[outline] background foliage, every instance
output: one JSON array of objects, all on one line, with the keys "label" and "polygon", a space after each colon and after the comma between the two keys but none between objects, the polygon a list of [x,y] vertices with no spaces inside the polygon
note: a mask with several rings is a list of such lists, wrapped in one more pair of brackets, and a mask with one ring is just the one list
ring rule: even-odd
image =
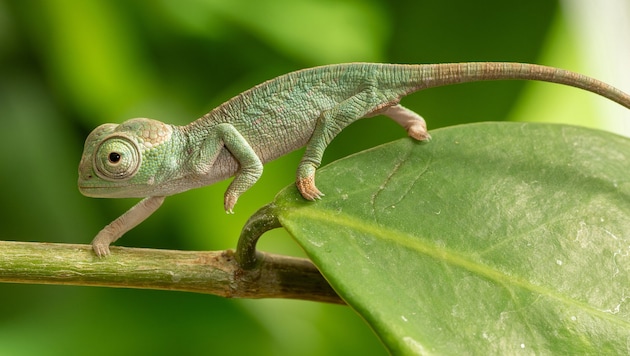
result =
[{"label": "background foliage", "polygon": [[[0,176],[0,240],[88,243],[96,232],[133,204],[132,200],[104,200],[83,198],[76,189],[76,170],[84,138],[96,125],[138,117],[149,117],[176,124],[185,124],[238,93],[269,78],[304,67],[350,61],[417,63],[496,60],[532,62],[558,66],[597,75],[584,69],[563,7],[555,1],[539,0],[515,3],[498,0],[429,2],[408,0],[384,1],[250,0],[126,1],[0,1],[0,148],[4,158]],[[184,293],[50,286],[0,285],[0,354],[65,354],[89,349],[92,354],[180,353],[259,354],[385,354],[384,348],[362,320],[349,308],[297,301],[271,300],[225,300],[217,297]],[[267,165],[261,181],[240,199],[234,217],[222,212],[223,183],[171,197],[155,215],[121,239],[121,245],[181,249],[233,249],[243,221],[293,180],[299,151]],[[408,97],[403,103],[422,114],[433,128],[465,122],[508,119],[551,120],[598,126],[589,120],[599,99],[573,90],[513,82],[471,84],[431,90]],[[403,131],[391,121],[376,117],[353,124],[330,145],[323,163],[404,135]],[[302,253],[282,230],[262,238],[261,249],[298,255]]]}]

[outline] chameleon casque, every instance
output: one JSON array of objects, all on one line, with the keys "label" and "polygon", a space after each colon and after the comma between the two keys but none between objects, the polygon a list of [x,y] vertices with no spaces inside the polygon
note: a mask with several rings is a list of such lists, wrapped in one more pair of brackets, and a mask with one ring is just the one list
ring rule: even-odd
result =
[{"label": "chameleon casque", "polygon": [[296,186],[305,199],[316,200],[323,195],[315,185],[315,171],[319,167],[325,148],[340,131],[356,120],[377,115],[387,116],[399,123],[413,139],[422,141],[430,139],[425,122],[419,115],[399,104],[400,98],[419,90],[458,83],[493,80],[533,80],[558,83],[591,91],[630,108],[630,96],[608,84],[580,74],[551,67],[521,63],[477,62],[467,63],[412,65],[357,63],[331,65],[296,71],[265,82],[238,95],[186,126],[176,126],[145,118],[131,119],[120,124],[105,124],[98,127],[87,137],[79,167],[78,187],[81,193],[90,197],[119,198],[145,198],[128,211],[101,230],[91,243],[97,256],[108,255],[110,244],[156,211],[167,196],[234,177],[225,194],[224,208],[230,214],[240,195],[251,187],[262,174],[263,164],[304,146],[306,150],[297,170]]}]

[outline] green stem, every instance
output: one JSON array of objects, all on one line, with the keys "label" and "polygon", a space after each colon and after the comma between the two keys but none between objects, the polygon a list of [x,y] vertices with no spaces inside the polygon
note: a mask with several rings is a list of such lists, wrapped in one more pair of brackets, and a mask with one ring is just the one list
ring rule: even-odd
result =
[{"label": "green stem", "polygon": [[231,298],[288,298],[342,304],[343,302],[309,260],[260,252],[256,269],[244,270],[237,264],[232,250],[200,252],[111,247],[112,254],[104,258],[97,258],[89,245],[80,245],[0,241],[0,282],[16,283],[55,284],[170,290],[206,293]]},{"label": "green stem", "polygon": [[250,270],[257,267],[257,263],[260,258],[257,254],[256,249],[256,245],[260,237],[266,232],[273,229],[282,227],[275,213],[275,206],[273,203],[264,206],[249,218],[242,230],[237,246],[235,257],[240,266],[245,270]]}]

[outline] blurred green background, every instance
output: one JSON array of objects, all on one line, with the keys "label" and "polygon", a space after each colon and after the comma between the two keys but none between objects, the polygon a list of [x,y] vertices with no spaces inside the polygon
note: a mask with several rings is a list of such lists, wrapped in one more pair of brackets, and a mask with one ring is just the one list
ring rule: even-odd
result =
[{"label": "blurred green background", "polygon": [[[175,124],[185,124],[247,88],[287,72],[311,66],[352,61],[419,63],[474,61],[522,61],[558,66],[598,76],[593,59],[585,60],[575,9],[565,3],[549,0],[511,2],[502,0],[456,1],[210,0],[161,1],[97,0],[0,1],[0,141],[3,163],[0,173],[0,240],[88,243],[98,231],[137,201],[92,199],[81,196],[76,188],[77,166],[85,137],[94,127],[107,122],[119,123],[131,117],[149,117]],[[378,355],[387,353],[367,325],[350,308],[298,301],[274,300],[228,300],[213,296],[171,292],[80,287],[0,284],[0,355],[139,354]],[[271,200],[282,187],[293,183],[300,151],[268,164],[261,180],[241,198],[232,217],[222,212],[222,198],[227,182],[170,197],[152,217],[119,240],[118,245],[191,250],[234,249],[241,226],[253,212]],[[468,122],[514,119],[565,122],[610,128],[598,120],[598,106],[617,109],[592,95],[551,85],[514,82],[468,84],[430,90],[407,97],[402,103],[425,116],[431,129]],[[404,131],[390,120],[380,117],[359,121],[344,131],[327,149],[324,164],[354,152],[405,136]],[[262,237],[262,250],[301,256],[301,250],[284,231],[278,229]]]}]

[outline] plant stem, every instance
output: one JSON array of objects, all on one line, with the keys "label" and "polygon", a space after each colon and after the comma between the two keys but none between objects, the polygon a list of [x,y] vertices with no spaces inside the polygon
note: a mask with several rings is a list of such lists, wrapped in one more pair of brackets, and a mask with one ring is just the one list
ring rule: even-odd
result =
[{"label": "plant stem", "polygon": [[257,267],[250,270],[240,269],[231,250],[202,252],[112,247],[112,254],[104,258],[97,258],[89,245],[62,244],[0,241],[0,282],[16,283],[53,284],[170,290],[212,294],[229,298],[288,298],[340,304],[344,303],[309,260],[258,252]]},{"label": "plant stem", "polygon": [[274,203],[263,206],[249,218],[242,230],[239,238],[235,254],[235,257],[240,267],[246,270],[256,269],[259,257],[256,249],[256,245],[259,239],[265,232],[282,226],[279,221],[276,212],[276,207]]}]

